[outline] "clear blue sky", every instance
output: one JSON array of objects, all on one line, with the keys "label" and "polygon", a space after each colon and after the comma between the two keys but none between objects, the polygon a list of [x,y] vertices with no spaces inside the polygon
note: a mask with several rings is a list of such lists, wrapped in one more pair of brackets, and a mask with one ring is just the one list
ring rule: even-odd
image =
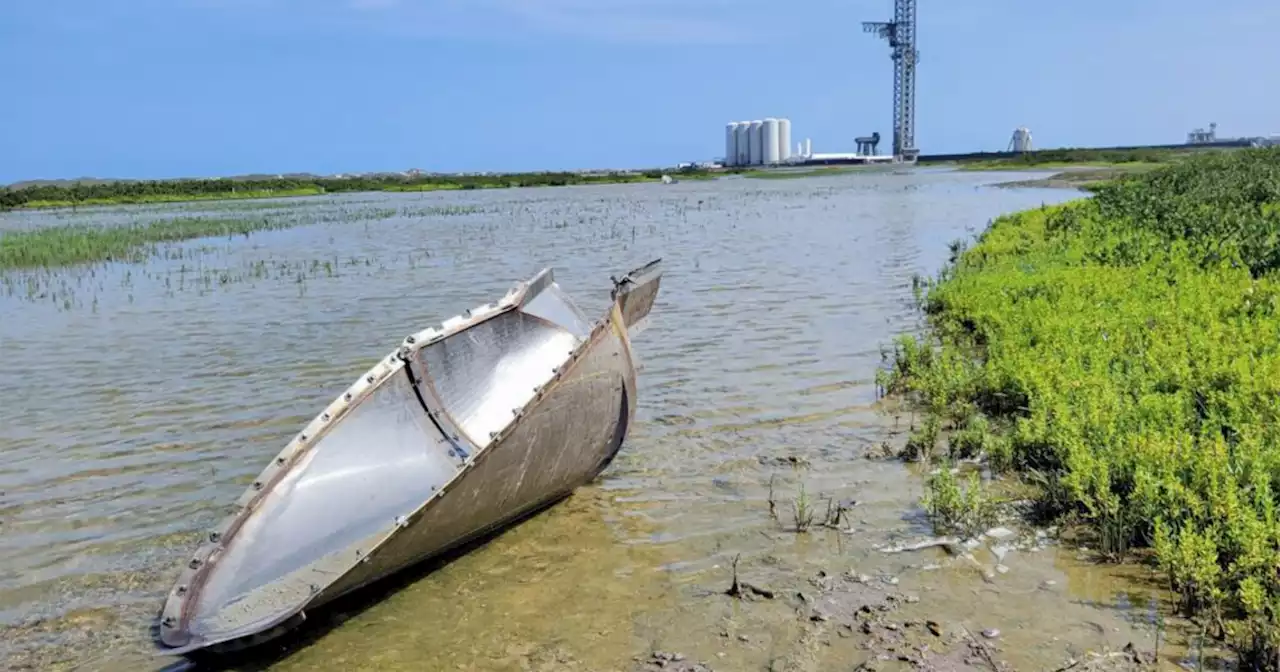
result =
[{"label": "clear blue sky", "polygon": [[[769,116],[791,117],[796,140],[811,136],[817,151],[850,151],[853,137],[875,130],[890,136],[891,64],[885,42],[861,33],[859,22],[892,18],[892,0],[177,0],[4,0],[0,15],[0,182],[85,175],[140,178],[301,171],[558,169],[665,165],[722,155],[725,122]],[[1057,0],[919,0],[918,145],[927,152],[1003,149],[1014,126],[1029,126],[1039,147],[1181,142],[1190,128],[1217,121],[1220,135],[1280,134],[1280,3],[1276,0]]]}]

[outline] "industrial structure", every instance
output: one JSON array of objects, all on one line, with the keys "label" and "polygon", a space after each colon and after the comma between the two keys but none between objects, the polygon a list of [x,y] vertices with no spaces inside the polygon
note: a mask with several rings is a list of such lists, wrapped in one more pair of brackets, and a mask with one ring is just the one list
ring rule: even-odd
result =
[{"label": "industrial structure", "polygon": [[873,156],[877,154],[880,135],[878,131],[869,136],[854,138],[857,145],[857,154],[864,155]]},{"label": "industrial structure", "polygon": [[1011,138],[1006,150],[1017,153],[1024,153],[1033,151],[1032,137],[1031,132],[1027,127],[1019,127],[1014,130]]},{"label": "industrial structure", "polygon": [[916,0],[895,0],[894,20],[890,22],[866,22],[862,24],[865,33],[874,33],[887,40],[891,48],[891,57],[894,63],[893,119],[893,155],[901,160],[914,160],[919,153],[915,145],[915,94],[916,66],[919,60],[919,53],[916,48]]},{"label": "industrial structure", "polygon": [[1216,133],[1217,122],[1211,122],[1207,131],[1203,128],[1197,128],[1188,133],[1187,140],[1187,144],[1211,144],[1217,142]]},{"label": "industrial structure", "polygon": [[794,162],[797,155],[803,155],[803,147],[798,147],[794,156],[791,149],[792,133],[790,119],[770,117],[762,120],[731,122],[725,127],[725,166],[776,165]]}]

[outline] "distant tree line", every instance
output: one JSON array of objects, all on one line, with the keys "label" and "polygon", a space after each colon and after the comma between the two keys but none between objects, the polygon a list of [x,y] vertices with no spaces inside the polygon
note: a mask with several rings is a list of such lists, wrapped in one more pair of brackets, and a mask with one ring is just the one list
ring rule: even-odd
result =
[{"label": "distant tree line", "polygon": [[10,209],[32,204],[48,203],[71,204],[94,202],[145,202],[149,200],[171,200],[184,197],[199,198],[235,197],[238,192],[255,194],[312,192],[333,193],[372,191],[388,191],[437,188],[469,189],[613,183],[658,179],[664,173],[660,169],[640,172],[617,172],[595,173],[562,172],[468,175],[383,175],[340,177],[301,177],[258,179],[214,179],[110,182],[89,184],[47,185],[0,189],[0,209]]}]

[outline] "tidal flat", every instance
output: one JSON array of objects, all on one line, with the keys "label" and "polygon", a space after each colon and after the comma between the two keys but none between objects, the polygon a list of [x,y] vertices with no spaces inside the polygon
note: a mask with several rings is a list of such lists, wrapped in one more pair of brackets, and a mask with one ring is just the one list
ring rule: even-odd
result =
[{"label": "tidal flat", "polygon": [[[310,632],[237,664],[241,669],[584,670],[681,669],[750,670],[907,669],[923,656],[945,669],[990,669],[987,658],[1015,669],[1054,669],[1092,652],[1158,651],[1166,665],[1182,660],[1191,637],[1165,616],[1171,598],[1149,570],[1139,565],[1101,565],[1058,532],[1009,520],[958,556],[945,545],[890,553],[935,535],[921,502],[928,474],[885,455],[903,447],[921,416],[877,394],[877,374],[895,337],[924,329],[912,286],[948,262],[950,241],[971,239],[1002,214],[1081,197],[1072,190],[996,188],[1005,175],[920,169],[895,173],[848,173],[789,180],[725,180],[513,190],[328,195],[273,201],[149,205],[0,215],[0,239],[103,230],[194,220],[266,221],[253,230],[143,244],[121,258],[68,257],[52,243],[41,264],[11,265],[0,272],[0,389],[11,400],[0,412],[0,659],[8,669],[152,670],[169,662],[153,656],[148,630],[180,562],[292,434],[402,336],[490,300],[546,265],[590,315],[608,302],[608,276],[659,256],[668,270],[648,328],[635,337],[641,368],[638,419],[621,454],[604,476],[569,499],[463,555],[407,576],[394,591],[317,616]],[[735,563],[741,581],[770,592],[729,595]],[[794,524],[802,511],[818,512],[803,533]]]}]

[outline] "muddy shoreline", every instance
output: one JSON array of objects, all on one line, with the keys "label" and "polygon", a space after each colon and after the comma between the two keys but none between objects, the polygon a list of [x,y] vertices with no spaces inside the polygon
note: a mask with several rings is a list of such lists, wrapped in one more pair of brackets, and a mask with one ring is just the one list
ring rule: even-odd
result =
[{"label": "muddy shoreline", "polygon": [[[631,670],[663,651],[722,670],[841,670],[889,651],[860,629],[859,610],[870,598],[901,594],[891,618],[944,625],[944,635],[998,629],[994,653],[1012,669],[1051,670],[1090,651],[1154,650],[1148,611],[1163,589],[1141,567],[1105,567],[1060,544],[1010,551],[997,563],[987,542],[969,551],[980,567],[937,546],[893,554],[878,549],[924,541],[933,533],[919,504],[926,480],[915,465],[878,457],[880,446],[904,441],[913,419],[878,396],[874,373],[893,336],[921,328],[911,281],[935,273],[949,256],[945,241],[968,237],[996,215],[1078,197],[1072,191],[988,189],[992,181],[1037,175],[922,172],[850,175],[810,180],[742,180],[551,191],[462,193],[314,199],[280,216],[313,218],[318,224],[179,248],[184,256],[98,270],[70,307],[0,296],[21,319],[6,323],[5,342],[16,354],[0,366],[0,385],[32,403],[10,421],[26,433],[0,442],[19,470],[0,475],[6,502],[0,581],[0,668],[148,670],[172,661],[156,657],[146,630],[187,554],[291,433],[338,393],[333,388],[382,352],[388,334],[411,333],[440,310],[482,303],[541,265],[556,265],[557,279],[589,298],[599,279],[636,259],[662,255],[673,264],[649,328],[637,336],[642,404],[626,446],[606,475],[550,509],[457,558],[415,574],[368,603],[309,614],[319,636],[280,643],[238,669],[451,670]],[[89,333],[105,342],[82,394],[60,397],[58,387],[85,355],[75,340],[48,341],[47,333]],[[735,557],[742,581],[773,593],[773,599],[727,597]],[[805,533],[786,529],[801,500],[816,519]],[[190,372],[147,383],[136,376],[141,360],[157,370]],[[10,226],[57,225],[50,214],[26,213]],[[124,209],[111,217],[177,215],[165,209]],[[74,268],[48,277],[73,288],[81,280]],[[419,287],[412,305],[386,287]],[[825,526],[828,502],[845,513],[836,526]],[[210,273],[196,283],[184,269],[197,262]]]},{"label": "muddy shoreline", "polygon": [[1067,168],[1056,170],[1044,178],[1018,180],[999,183],[993,186],[1004,188],[1045,188],[1081,190],[1124,176],[1136,174],[1151,169],[1147,167],[1136,169],[1118,165],[1116,166],[1094,167],[1087,166]]}]

